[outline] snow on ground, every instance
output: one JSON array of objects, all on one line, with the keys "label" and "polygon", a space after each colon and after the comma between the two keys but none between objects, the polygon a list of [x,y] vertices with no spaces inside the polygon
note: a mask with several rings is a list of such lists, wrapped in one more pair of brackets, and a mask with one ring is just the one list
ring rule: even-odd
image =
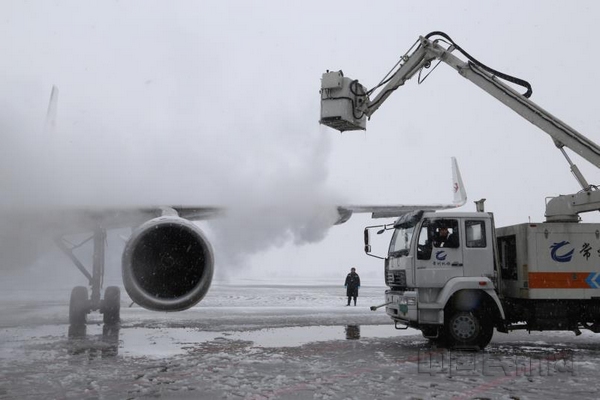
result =
[{"label": "snow on ground", "polygon": [[346,307],[343,286],[304,284],[285,285],[260,282],[216,283],[202,303],[181,313],[157,313],[130,306],[123,293],[122,324],[116,328],[102,326],[100,314],[91,314],[86,332],[69,331],[67,320],[69,290],[28,293],[24,289],[2,287],[0,302],[0,399],[143,399],[148,398],[203,399],[369,399],[397,398],[420,399],[549,399],[597,398],[600,390],[596,373],[600,366],[600,338],[588,331],[577,337],[572,332],[559,332],[495,334],[492,344],[482,353],[451,352],[432,346],[416,330],[397,330],[382,310],[371,312],[368,307],[382,302],[384,287],[368,286],[362,288],[357,307]]}]

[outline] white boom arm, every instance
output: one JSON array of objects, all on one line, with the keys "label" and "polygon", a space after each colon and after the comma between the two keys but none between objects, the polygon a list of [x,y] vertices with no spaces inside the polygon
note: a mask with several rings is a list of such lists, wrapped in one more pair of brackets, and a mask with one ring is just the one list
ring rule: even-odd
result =
[{"label": "white boom arm", "polygon": [[[586,193],[584,202],[576,208],[572,207],[573,195],[559,196],[549,201],[545,215],[549,221],[578,221],[580,212],[592,211],[600,209],[600,191],[594,191],[565,153],[563,147],[566,146],[600,169],[600,147],[595,143],[533,102],[525,95],[519,93],[476,62],[464,61],[452,54],[456,47],[452,45],[446,48],[426,37],[420,37],[415,50],[406,54],[401,60],[401,66],[383,83],[384,85],[372,100],[368,98],[382,84],[368,91],[356,81],[343,77],[342,71],[323,73],[321,93],[321,123],[342,131],[366,128],[366,119],[371,117],[391,94],[395,90],[424,68],[429,68],[432,62],[438,60],[454,68],[459,74],[473,83],[551,136],[556,146],[562,151],[570,165],[573,173]],[[337,87],[332,82],[332,73],[340,76]]]}]

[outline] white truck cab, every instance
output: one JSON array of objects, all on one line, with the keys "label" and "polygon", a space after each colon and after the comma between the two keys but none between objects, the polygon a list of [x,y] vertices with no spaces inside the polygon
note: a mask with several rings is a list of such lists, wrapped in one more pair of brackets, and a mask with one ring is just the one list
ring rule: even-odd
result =
[{"label": "white truck cab", "polygon": [[478,332],[466,332],[461,336],[477,336],[477,339],[460,341],[463,346],[485,346],[490,339],[493,326],[487,329],[477,317],[464,314],[476,310],[484,301],[487,308],[497,309],[496,315],[503,317],[502,307],[496,293],[496,285],[493,217],[491,213],[428,212],[416,211],[404,215],[396,221],[385,264],[386,283],[390,288],[386,293],[386,312],[398,325],[415,327],[423,330],[425,336],[435,338],[446,335],[442,330],[447,321],[459,314],[464,328]]}]

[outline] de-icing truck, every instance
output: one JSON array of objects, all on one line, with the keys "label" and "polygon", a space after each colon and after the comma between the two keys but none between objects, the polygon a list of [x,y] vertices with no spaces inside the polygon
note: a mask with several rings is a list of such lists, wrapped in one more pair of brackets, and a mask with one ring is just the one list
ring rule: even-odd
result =
[{"label": "de-icing truck", "polygon": [[[421,82],[424,71],[443,62],[548,134],[565,157],[582,189],[579,193],[551,198],[546,204],[545,222],[520,224],[497,228],[492,213],[484,211],[483,201],[476,202],[477,212],[437,211],[463,205],[466,199],[459,172],[453,159],[455,199],[453,204],[424,206],[340,206],[340,223],[346,221],[355,212],[370,212],[374,218],[397,218],[393,224],[366,227],[365,232],[365,253],[370,254],[369,232],[373,229],[393,231],[388,253],[384,258],[386,286],[385,303],[372,309],[384,307],[399,329],[410,327],[421,330],[425,337],[453,348],[484,348],[491,340],[494,330],[505,333],[519,329],[531,331],[569,330],[579,334],[582,328],[600,333],[600,223],[581,223],[580,213],[600,210],[600,190],[588,183],[566,153],[565,146],[600,168],[600,147],[531,101],[531,87],[528,82],[493,70],[472,57],[442,32],[433,32],[418,39],[379,85],[368,90],[356,80],[345,77],[341,71],[326,72],[321,79],[321,124],[343,131],[365,129],[367,120],[393,92],[417,73]],[[520,93],[505,82],[524,87],[525,93]]]}]

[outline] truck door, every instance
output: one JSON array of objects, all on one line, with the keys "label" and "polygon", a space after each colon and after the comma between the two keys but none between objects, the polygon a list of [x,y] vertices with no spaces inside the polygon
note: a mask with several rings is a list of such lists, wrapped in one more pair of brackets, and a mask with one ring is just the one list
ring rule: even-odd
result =
[{"label": "truck door", "polygon": [[458,219],[446,218],[444,219],[425,219],[422,224],[419,233],[417,244],[417,259],[415,263],[415,269],[416,283],[418,287],[443,287],[448,280],[454,277],[460,276],[464,276],[463,260],[463,256]]},{"label": "truck door", "polygon": [[486,276],[490,278],[494,276],[494,266],[493,245],[491,237],[488,233],[492,231],[492,224],[490,219],[469,218],[464,220],[463,230],[464,229],[463,255],[465,276]]}]

